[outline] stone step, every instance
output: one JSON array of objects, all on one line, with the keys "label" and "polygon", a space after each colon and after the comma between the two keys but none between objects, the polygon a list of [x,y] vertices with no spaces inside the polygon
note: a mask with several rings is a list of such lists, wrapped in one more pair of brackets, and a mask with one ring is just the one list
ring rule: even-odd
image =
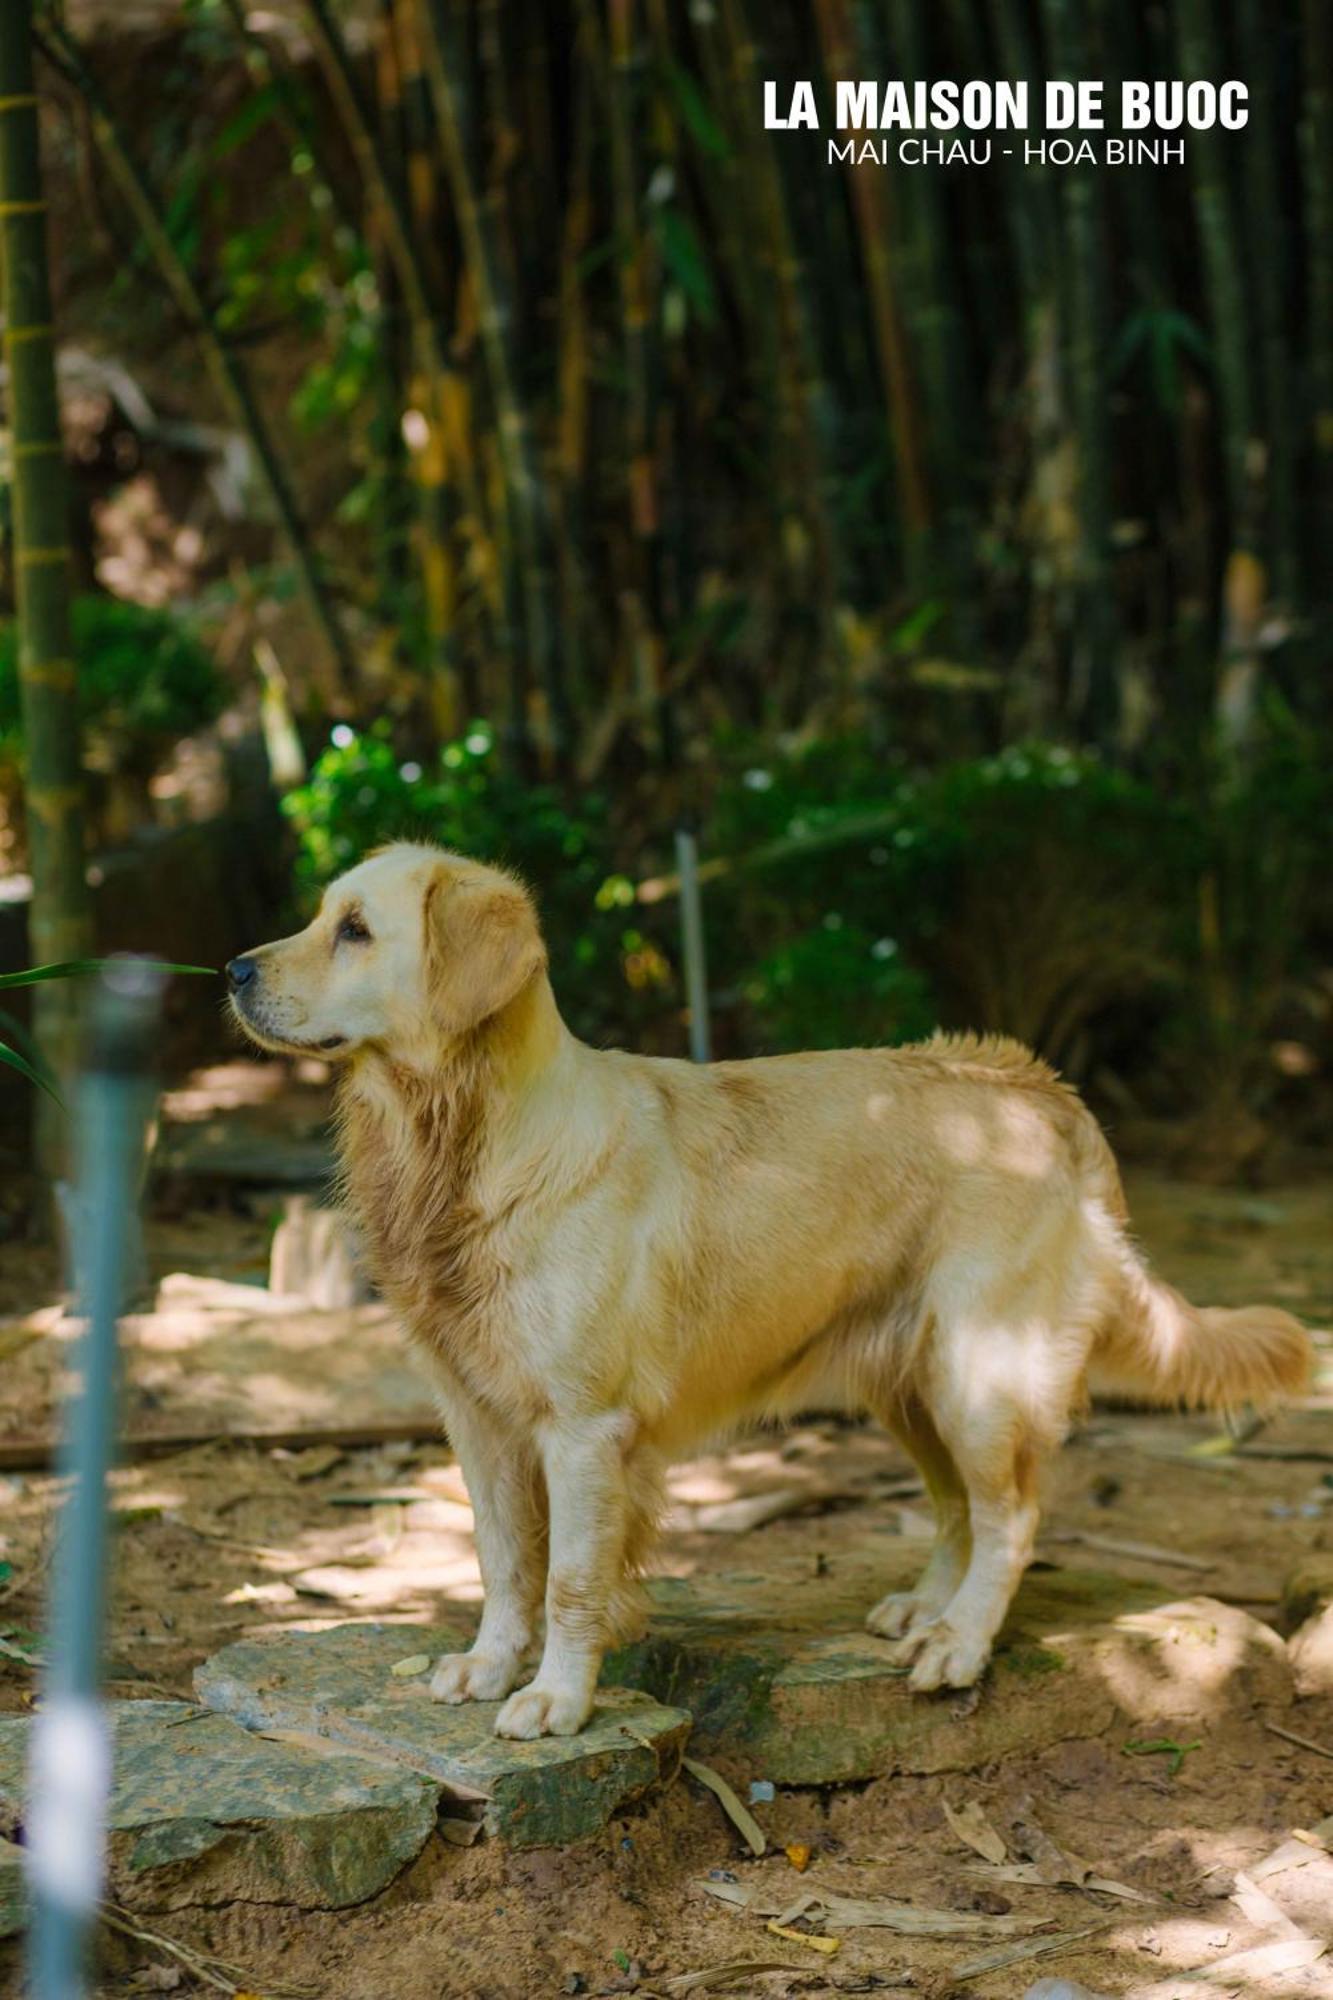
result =
[{"label": "stone step", "polygon": [[625,1804],[675,1777],[690,1726],[688,1713],[624,1686],[604,1690],[589,1725],[577,1736],[516,1743],[493,1735],[496,1702],[446,1706],[429,1700],[427,1670],[401,1678],[392,1669],[406,1660],[465,1648],[468,1630],[359,1624],[262,1641],[241,1641],[221,1651],[195,1671],[199,1700],[250,1729],[281,1729],[312,1734],[428,1777],[460,1800],[477,1804],[486,1830],[516,1847],[563,1844],[594,1834]]},{"label": "stone step", "polygon": [[884,1590],[908,1583],[921,1553],[877,1547],[873,1530],[827,1577],[773,1563],[763,1571],[656,1580],[650,1587],[656,1610],[647,1637],[609,1657],[603,1679],[635,1686],[690,1709],[692,1754],[780,1784],[828,1784],[889,1775],[971,1769],[1015,1751],[1032,1752],[1060,1740],[1096,1737],[1123,1723],[1126,1735],[1160,1735],[1261,1696],[1281,1708],[1292,1697],[1288,1665],[1278,1634],[1236,1608],[1205,1599],[1173,1601],[1171,1591],[1095,1571],[1033,1568],[1020,1588],[985,1682],[975,1694],[915,1695],[888,1644],[864,1630],[864,1611]]},{"label": "stone step", "polygon": [[[266,1740],[203,1707],[168,1701],[118,1702],[110,1707],[114,1738],[113,1782],[108,1818],[111,1893],[126,1904],[151,1909],[248,1901],[322,1908],[345,1908],[378,1894],[419,1853],[436,1826],[441,1787],[427,1777],[387,1763]],[[28,1717],[0,1717],[0,1825],[11,1832],[23,1819],[32,1720]]]}]

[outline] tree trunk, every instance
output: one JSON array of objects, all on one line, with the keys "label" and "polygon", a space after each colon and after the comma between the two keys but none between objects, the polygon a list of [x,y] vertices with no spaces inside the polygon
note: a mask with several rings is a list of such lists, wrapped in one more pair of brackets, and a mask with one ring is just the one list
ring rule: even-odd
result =
[{"label": "tree trunk", "polygon": [[[27,0],[12,0],[0,10],[0,228],[13,487],[13,543],[19,638],[19,681],[26,760],[25,783],[33,885],[30,924],[30,954],[37,963],[78,959],[91,952],[92,926],[86,878],[79,726],[69,624],[68,502],[56,382],[37,103],[33,80],[30,9]],[[78,982],[48,980],[33,989],[34,1031],[42,1052],[59,1077],[68,1078],[77,1058]],[[38,1162],[46,1176],[57,1179],[66,1171],[64,1117],[43,1095],[37,1107]]]}]

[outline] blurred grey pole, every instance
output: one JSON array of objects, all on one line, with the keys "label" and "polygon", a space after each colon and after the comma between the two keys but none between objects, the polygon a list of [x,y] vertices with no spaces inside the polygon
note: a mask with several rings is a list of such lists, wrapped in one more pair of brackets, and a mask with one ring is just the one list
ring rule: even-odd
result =
[{"label": "blurred grey pole", "polygon": [[108,1570],[107,1482],[116,1424],[117,1324],[133,1259],[131,1249],[147,1119],[152,1106],[152,1071],[159,1017],[161,976],[129,958],[116,962],[101,976],[94,995],[87,1052],[77,1100],[79,1310],[86,1321],[79,1348],[78,1382],[68,1412],[61,1464],[69,1482],[53,1564],[44,1697],[33,1726],[26,1841],[35,1910],[29,1944],[30,1984],[35,2000],[80,2000],[87,1991],[85,1954],[103,1890],[105,1816],[112,1761],[108,1725],[98,1697]]},{"label": "blurred grey pole", "polygon": [[680,890],[681,930],[689,1025],[691,1060],[704,1064],[711,1059],[710,1018],[697,841],[692,831],[682,827],[676,830],[675,841]]}]

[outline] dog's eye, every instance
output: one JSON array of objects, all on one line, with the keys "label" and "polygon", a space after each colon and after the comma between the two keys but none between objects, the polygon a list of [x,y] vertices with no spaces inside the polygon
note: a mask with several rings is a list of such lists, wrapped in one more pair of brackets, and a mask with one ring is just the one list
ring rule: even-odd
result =
[{"label": "dog's eye", "polygon": [[340,921],[336,934],[336,942],[368,942],[371,938],[371,934],[363,919],[356,912],[349,912]]}]

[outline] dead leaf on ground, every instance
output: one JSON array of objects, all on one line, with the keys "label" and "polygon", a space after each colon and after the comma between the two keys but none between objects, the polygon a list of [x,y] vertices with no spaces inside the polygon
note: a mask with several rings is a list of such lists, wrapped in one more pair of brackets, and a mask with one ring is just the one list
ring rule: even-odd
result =
[{"label": "dead leaf on ground", "polygon": [[987,1819],[979,1803],[973,1800],[957,1810],[945,1802],[943,1808],[948,1823],[958,1840],[987,1861],[996,1865],[1003,1864],[1007,1858],[1007,1849],[1003,1838]]},{"label": "dead leaf on ground", "polygon": [[[1000,1867],[970,1867],[966,1872],[990,1883],[1036,1887],[1052,1887],[1035,1862],[1009,1863]],[[1090,1874],[1082,1882],[1074,1885],[1085,1891],[1114,1896],[1124,1900],[1153,1904],[1157,1898],[1111,1878]]]},{"label": "dead leaf on ground", "polygon": [[1042,1957],[1057,1955],[1111,1928],[1106,1922],[1069,1932],[1030,1938],[1023,1942],[1001,1947],[974,1960],[951,1967],[951,1977],[960,1980],[980,1977],[1013,1964]]},{"label": "dead leaf on ground", "polygon": [[715,1796],[754,1854],[762,1858],[767,1849],[767,1838],[762,1829],[731,1786],[713,1769],[690,1757],[682,1757],[682,1767]]},{"label": "dead leaf on ground", "polygon": [[794,1962],[770,1960],[744,1960],[723,1962],[716,1965],[666,1979],[663,1983],[665,1992],[681,2000],[694,1993],[716,1990],[742,1979],[776,1973],[797,1974],[808,1971],[808,1967]]},{"label": "dead leaf on ground", "polygon": [[1015,1820],[1012,1835],[1017,1850],[1025,1855],[1037,1872],[1039,1880],[1049,1886],[1084,1887],[1093,1872],[1090,1864],[1060,1848],[1031,1815],[1029,1803],[1025,1802],[1021,1818]]},{"label": "dead leaf on ground", "polygon": [[830,1932],[859,1928],[884,1928],[906,1936],[991,1939],[1030,1934],[1045,1927],[1050,1919],[1015,1916],[993,1916],[928,1908],[884,1898],[847,1897],[832,1891],[806,1892],[787,1905],[762,1884],[748,1886],[701,1879],[698,1884],[706,1893],[746,1914],[790,1923],[799,1918],[820,1916]]}]

